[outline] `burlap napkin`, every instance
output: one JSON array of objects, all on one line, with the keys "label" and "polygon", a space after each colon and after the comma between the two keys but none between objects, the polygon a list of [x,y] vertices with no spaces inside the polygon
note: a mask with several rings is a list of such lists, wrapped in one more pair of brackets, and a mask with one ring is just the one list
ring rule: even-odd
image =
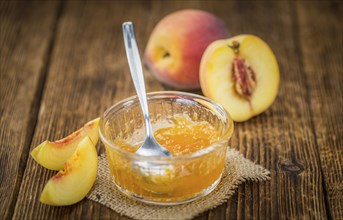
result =
[{"label": "burlap napkin", "polygon": [[207,210],[212,209],[226,201],[229,197],[233,195],[239,184],[248,180],[257,181],[268,180],[270,172],[261,166],[255,164],[251,161],[243,157],[237,150],[229,149],[227,154],[227,158],[225,166],[225,170],[221,181],[213,192],[202,198],[193,202],[186,204],[174,206],[160,206],[150,205],[128,198],[116,189],[111,176],[105,155],[99,155],[99,168],[96,181],[91,191],[86,198],[100,203],[110,208],[120,214],[125,215],[134,219],[150,220],[151,219],[161,220],[168,219],[190,219]]}]

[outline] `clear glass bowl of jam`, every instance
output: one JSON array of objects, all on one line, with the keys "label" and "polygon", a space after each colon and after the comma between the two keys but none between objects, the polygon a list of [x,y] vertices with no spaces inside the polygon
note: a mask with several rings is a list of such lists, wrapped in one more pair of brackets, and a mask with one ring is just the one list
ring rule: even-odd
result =
[{"label": "clear glass bowl of jam", "polygon": [[218,184],[222,175],[229,139],[233,131],[233,121],[225,110],[219,105],[205,97],[189,93],[179,92],[169,92],[155,92],[147,94],[150,115],[155,137],[159,143],[169,150],[173,156],[169,157],[150,157],[137,155],[135,152],[144,140],[145,132],[143,116],[136,96],[124,100],[107,109],[101,119],[99,129],[101,140],[105,146],[107,159],[114,182],[118,189],[130,197],[147,203],[163,205],[174,205],[189,202],[209,194]]}]

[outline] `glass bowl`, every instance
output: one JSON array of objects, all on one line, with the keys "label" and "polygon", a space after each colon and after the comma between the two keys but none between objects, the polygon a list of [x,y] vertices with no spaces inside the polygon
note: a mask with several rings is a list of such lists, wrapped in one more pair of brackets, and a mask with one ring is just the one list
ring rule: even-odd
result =
[{"label": "glass bowl", "polygon": [[100,138],[105,146],[107,159],[109,164],[111,174],[115,184],[120,191],[132,198],[148,203],[162,205],[174,205],[189,202],[206,195],[212,191],[220,181],[224,167],[229,138],[230,138],[233,131],[233,122],[229,115],[222,107],[211,100],[202,96],[183,92],[171,92],[166,91],[149,93],[148,92],[147,96],[153,130],[155,131],[158,127],[163,127],[163,121],[172,117],[180,114],[189,116],[193,121],[198,122],[205,121],[209,123],[219,132],[219,137],[217,141],[208,147],[192,153],[168,157],[150,157],[138,155],[131,151],[131,152],[118,145],[118,140],[128,140],[132,145],[139,146],[145,138],[145,134],[143,117],[137,96],[131,97],[120,102],[107,109],[101,118],[99,128]]}]

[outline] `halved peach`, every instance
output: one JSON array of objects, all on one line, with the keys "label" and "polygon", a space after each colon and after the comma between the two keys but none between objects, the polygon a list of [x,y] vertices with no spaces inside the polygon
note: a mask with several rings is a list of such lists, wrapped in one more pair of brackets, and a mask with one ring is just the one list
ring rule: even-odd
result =
[{"label": "halved peach", "polygon": [[209,97],[223,106],[230,114],[234,121],[244,121],[265,111],[274,101],[278,92],[280,78],[278,65],[274,54],[268,45],[264,41],[257,37],[252,35],[240,35],[224,40],[219,40],[212,43],[208,46],[203,55],[200,66],[200,73],[199,73],[201,88],[205,96]]},{"label": "halved peach", "polygon": [[96,178],[97,171],[98,161],[97,153],[94,145],[90,138],[86,135],[79,143],[75,151],[68,161],[64,164],[64,169],[59,171],[56,175],[51,178],[45,186],[41,195],[40,201],[45,204],[59,206],[70,205],[78,202],[85,197],[92,187]]},{"label": "halved peach", "polygon": [[75,151],[76,148],[80,142],[85,136],[89,136],[89,137],[95,146],[99,138],[98,127],[99,122],[100,118],[97,118],[87,123],[83,127],[64,138],[53,142],[49,141],[45,141],[38,146],[32,150],[31,155],[38,163],[46,168],[53,170],[59,170],[63,168],[64,164],[71,156]]}]

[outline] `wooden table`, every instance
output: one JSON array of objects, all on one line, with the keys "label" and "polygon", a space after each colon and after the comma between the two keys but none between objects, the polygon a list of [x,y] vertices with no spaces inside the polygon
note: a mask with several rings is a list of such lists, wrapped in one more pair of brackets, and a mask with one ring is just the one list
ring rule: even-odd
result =
[{"label": "wooden table", "polygon": [[[200,8],[214,13],[225,21],[232,35],[243,33],[256,34],[268,42],[276,54],[281,69],[281,82],[278,98],[270,109],[261,115],[243,123],[236,123],[233,137],[230,144],[246,157],[270,170],[272,179],[268,182],[241,184],[237,192],[229,201],[213,210],[205,212],[195,219],[343,219],[343,96],[342,19],[343,3],[336,1],[272,1],[267,2],[245,1],[119,1],[83,2],[69,1],[5,2],[0,2],[0,101],[0,145],[0,219],[95,219],[99,218],[128,219],[99,204],[85,199],[78,204],[66,207],[51,207],[39,203],[39,196],[46,182],[55,172],[42,168],[29,155],[30,151],[42,141],[60,139],[80,127],[86,122],[100,115],[107,108],[118,101],[135,94],[124,52],[121,25],[122,21],[131,20],[136,23],[136,32],[142,53],[153,27],[162,17],[175,10],[185,8]],[[147,91],[168,90],[146,71]],[[104,152],[103,146],[98,144],[98,153]]]}]

